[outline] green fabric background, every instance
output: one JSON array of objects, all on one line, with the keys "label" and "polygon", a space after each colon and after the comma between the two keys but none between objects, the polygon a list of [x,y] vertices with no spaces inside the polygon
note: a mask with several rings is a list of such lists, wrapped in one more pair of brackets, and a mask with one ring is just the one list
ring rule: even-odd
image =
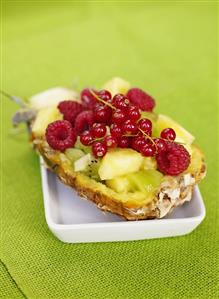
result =
[{"label": "green fabric background", "polygon": [[110,299],[155,298],[218,298],[218,263],[219,259],[218,248],[219,239],[218,230],[218,195],[217,191],[218,173],[216,169],[217,125],[217,6],[216,1],[180,1],[122,2],[110,1],[83,2],[67,1],[3,1],[2,5],[3,29],[2,88],[10,93],[26,97],[45,89],[59,85],[76,85],[80,88],[87,85],[100,87],[105,81],[116,75],[124,78],[150,92],[157,99],[157,110],[174,117],[195,135],[198,143],[206,154],[208,166],[208,175],[200,187],[206,204],[207,216],[203,223],[191,234],[183,237],[120,243],[76,244],[64,244],[57,240],[50,232],[45,222],[38,159],[28,146],[26,134],[11,136],[10,118],[17,108],[15,104],[4,98],[1,99],[2,140],[1,144],[2,152],[1,166],[3,171],[1,190],[1,258],[0,277],[2,298],[71,298],[75,299],[104,298]]}]

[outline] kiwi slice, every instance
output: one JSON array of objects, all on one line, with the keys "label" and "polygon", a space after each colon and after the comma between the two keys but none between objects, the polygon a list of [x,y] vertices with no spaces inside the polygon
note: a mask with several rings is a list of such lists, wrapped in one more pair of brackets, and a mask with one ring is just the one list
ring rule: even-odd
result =
[{"label": "kiwi slice", "polygon": [[159,186],[161,182],[161,180],[163,176],[159,171],[151,169],[147,169],[149,170],[144,170],[131,174],[127,175],[127,176],[131,183],[135,186],[136,190],[138,190],[147,194],[153,193]]},{"label": "kiwi slice", "polygon": [[100,166],[100,159],[96,159],[96,158],[92,156],[91,160],[86,168],[86,170],[84,171],[86,174],[88,176],[93,179],[97,181],[100,181],[100,176],[99,178],[98,170]]},{"label": "kiwi slice", "polygon": [[79,149],[74,148],[70,148],[66,150],[65,149],[65,154],[70,161],[73,162],[79,159],[83,156],[85,155],[83,151]]}]

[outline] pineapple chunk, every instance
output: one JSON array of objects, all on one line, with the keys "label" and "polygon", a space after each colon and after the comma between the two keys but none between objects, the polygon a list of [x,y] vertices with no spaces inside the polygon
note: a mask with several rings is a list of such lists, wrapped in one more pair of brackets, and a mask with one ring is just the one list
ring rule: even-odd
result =
[{"label": "pineapple chunk", "polygon": [[106,181],[106,185],[110,188],[119,193],[126,193],[132,190],[132,187],[130,182],[127,177],[128,176],[119,176],[121,177],[117,177],[113,179],[111,179]]},{"label": "pineapple chunk", "polygon": [[152,169],[157,169],[157,163],[155,158],[153,157],[144,157],[143,164],[142,162],[142,166],[141,168],[145,170]]},{"label": "pineapple chunk", "polygon": [[189,166],[186,171],[186,173],[190,173],[194,175],[196,175],[196,173],[200,172],[204,162],[204,156],[200,149],[197,146],[193,145],[191,147],[191,162]]},{"label": "pineapple chunk", "polygon": [[126,81],[121,78],[117,77],[115,77],[109,81],[108,82],[104,84],[103,88],[111,92],[112,96],[113,96],[118,93],[126,94],[128,90],[129,90],[131,86],[129,82]]},{"label": "pineapple chunk", "polygon": [[56,106],[58,105],[58,103],[64,100],[73,100],[77,99],[77,94],[75,91],[62,87],[55,87],[57,88],[52,88],[37,94],[31,97],[29,100],[31,107],[37,110],[39,110],[47,107]]},{"label": "pineapple chunk", "polygon": [[49,123],[62,119],[62,116],[59,111],[56,107],[48,107],[39,111],[35,120],[33,124],[32,131],[36,136],[43,136]]},{"label": "pineapple chunk", "polygon": [[141,115],[140,119],[145,118],[146,118],[150,119],[153,124],[156,120],[157,120],[158,116],[156,113],[152,112],[141,111]]},{"label": "pineapple chunk", "polygon": [[176,133],[176,140],[174,141],[184,143],[189,145],[192,144],[195,138],[193,135],[192,135],[187,131],[180,125],[169,117],[161,114],[157,116],[159,117],[158,118],[156,123],[156,127],[158,135],[158,137],[160,133],[163,129],[168,128],[170,127],[174,129]]},{"label": "pineapple chunk", "polygon": [[99,175],[101,180],[107,180],[115,178],[115,177],[125,175],[125,174],[135,172],[139,170],[144,159],[142,155],[136,151],[135,151],[131,149],[114,149],[116,150],[109,151],[103,158],[100,165],[99,171]]}]

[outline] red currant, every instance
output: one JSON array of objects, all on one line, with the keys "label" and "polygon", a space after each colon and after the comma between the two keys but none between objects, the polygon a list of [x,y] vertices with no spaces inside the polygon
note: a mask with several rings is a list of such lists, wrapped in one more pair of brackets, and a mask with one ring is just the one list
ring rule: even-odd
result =
[{"label": "red currant", "polygon": [[128,98],[124,95],[120,94],[116,94],[113,98],[113,104],[116,108],[121,109],[127,109],[129,105],[129,103],[130,103]]},{"label": "red currant", "polygon": [[107,148],[115,148],[117,145],[117,141],[116,137],[112,136],[113,135],[109,135],[104,138],[105,145],[106,143]]},{"label": "red currant", "polygon": [[93,137],[91,133],[87,130],[83,132],[80,136],[80,141],[83,145],[87,146],[91,144],[93,141]]},{"label": "red currant", "polygon": [[98,92],[98,96],[103,100],[107,102],[109,102],[110,101],[112,97],[110,92],[106,90],[102,90]]},{"label": "red currant", "polygon": [[124,134],[136,134],[138,130],[138,128],[136,124],[130,120],[126,120],[123,125],[122,128]]},{"label": "red currant", "polygon": [[118,147],[123,148],[128,148],[130,145],[130,138],[125,136],[121,136],[123,137],[118,138]]},{"label": "red currant", "polygon": [[100,138],[105,136],[106,132],[106,126],[104,124],[98,123],[94,123],[91,128],[91,133],[94,138]]},{"label": "red currant", "polygon": [[152,131],[152,122],[148,119],[144,118],[142,119],[138,122],[138,124],[139,128],[148,135],[151,135]]},{"label": "red currant", "polygon": [[[97,102],[96,98],[91,93],[89,88],[87,88],[81,91],[81,100],[84,106],[89,109],[93,109]],[[94,90],[92,90],[93,92],[97,94],[98,93]]]},{"label": "red currant", "polygon": [[130,106],[128,109],[127,114],[130,120],[134,122],[138,120],[140,117],[141,116],[140,111],[138,108],[139,107],[134,106]]},{"label": "red currant", "polygon": [[131,144],[132,148],[136,150],[136,151],[140,151],[141,147],[145,145],[147,142],[146,138],[143,136],[135,136],[137,137],[133,137],[132,140]]},{"label": "red currant", "polygon": [[176,135],[175,131],[171,128],[167,128],[163,130],[160,135],[163,139],[165,139],[169,140],[174,141],[176,137]]},{"label": "red currant", "polygon": [[112,111],[110,107],[105,105],[96,105],[95,109],[94,110],[94,120],[99,123],[109,123],[109,122],[111,118]]},{"label": "red currant", "polygon": [[121,126],[115,123],[113,123],[110,127],[110,132],[112,136],[116,137],[120,137],[122,134],[122,130]]},{"label": "red currant", "polygon": [[94,142],[92,145],[92,150],[93,154],[96,158],[100,158],[104,156],[105,155],[107,151],[107,147],[104,143],[100,142]]},{"label": "red currant", "polygon": [[146,144],[140,148],[140,151],[143,156],[145,156],[150,157],[155,155],[156,151],[156,149],[154,145],[152,144],[146,143],[148,144]]},{"label": "red currant", "polygon": [[164,140],[160,138],[155,138],[154,141],[156,145],[157,149],[157,153],[160,153],[166,149],[166,144],[165,140]]},{"label": "red currant", "polygon": [[126,115],[125,111],[120,109],[116,109],[116,111],[115,109],[112,115],[112,120],[111,118],[112,123],[122,124],[125,120],[126,119]]}]

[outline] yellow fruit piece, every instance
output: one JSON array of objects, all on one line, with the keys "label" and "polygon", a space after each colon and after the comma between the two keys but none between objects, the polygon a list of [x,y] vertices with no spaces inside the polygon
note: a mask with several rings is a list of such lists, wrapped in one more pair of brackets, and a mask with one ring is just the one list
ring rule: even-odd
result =
[{"label": "yellow fruit piece", "polygon": [[143,164],[142,162],[141,168],[145,170],[153,169],[157,169],[157,163],[155,158],[153,157],[144,157]]},{"label": "yellow fruit piece", "polygon": [[37,136],[43,136],[45,133],[47,126],[52,122],[62,119],[62,116],[59,111],[56,107],[49,107],[44,109],[43,109],[38,112],[35,120],[32,127],[32,132]]},{"label": "yellow fruit piece", "polygon": [[35,109],[38,110],[46,108],[46,107],[57,106],[59,102],[63,101],[64,100],[72,100],[76,101],[78,97],[77,93],[74,91],[70,89],[62,87],[56,87],[44,91],[33,96],[29,99],[30,106]]},{"label": "yellow fruit piece", "polygon": [[123,193],[131,191],[132,187],[129,180],[128,180],[127,176],[119,176],[121,177],[117,177],[113,179],[111,179],[106,181],[106,185],[110,188],[119,193]]},{"label": "yellow fruit piece", "polygon": [[176,140],[174,141],[184,143],[190,145],[194,141],[195,137],[190,133],[186,130],[179,124],[169,117],[165,115],[159,114],[158,117],[156,124],[156,130],[159,135],[163,129],[168,128],[172,128],[175,130],[176,134]]},{"label": "yellow fruit piece", "polygon": [[113,96],[118,93],[126,94],[127,92],[131,87],[130,83],[121,78],[117,77],[115,77],[109,81],[108,82],[104,84],[103,88],[111,92],[112,96]]},{"label": "yellow fruit piece", "polygon": [[190,173],[194,175],[195,177],[196,173],[200,172],[202,167],[204,163],[204,156],[202,152],[197,146],[193,145],[191,147],[191,162],[187,170],[186,169],[186,173]]},{"label": "yellow fruit piece", "polygon": [[121,201],[121,202],[125,202],[127,207],[139,209],[139,205],[145,205],[153,201],[154,197],[155,196],[151,194],[147,194],[147,196],[144,192],[138,191],[134,191],[136,192],[121,193],[117,193],[117,199]]},{"label": "yellow fruit piece", "polygon": [[139,170],[144,159],[142,155],[136,151],[131,149],[118,149],[120,148],[113,150],[108,152],[103,158],[101,162],[100,167],[98,172],[101,180],[107,180],[112,179],[115,177],[125,175],[125,174],[135,172]]},{"label": "yellow fruit piece", "polygon": [[141,115],[140,119],[145,118],[150,119],[153,124],[156,120],[157,120],[158,116],[156,113],[152,112],[141,111]]}]

